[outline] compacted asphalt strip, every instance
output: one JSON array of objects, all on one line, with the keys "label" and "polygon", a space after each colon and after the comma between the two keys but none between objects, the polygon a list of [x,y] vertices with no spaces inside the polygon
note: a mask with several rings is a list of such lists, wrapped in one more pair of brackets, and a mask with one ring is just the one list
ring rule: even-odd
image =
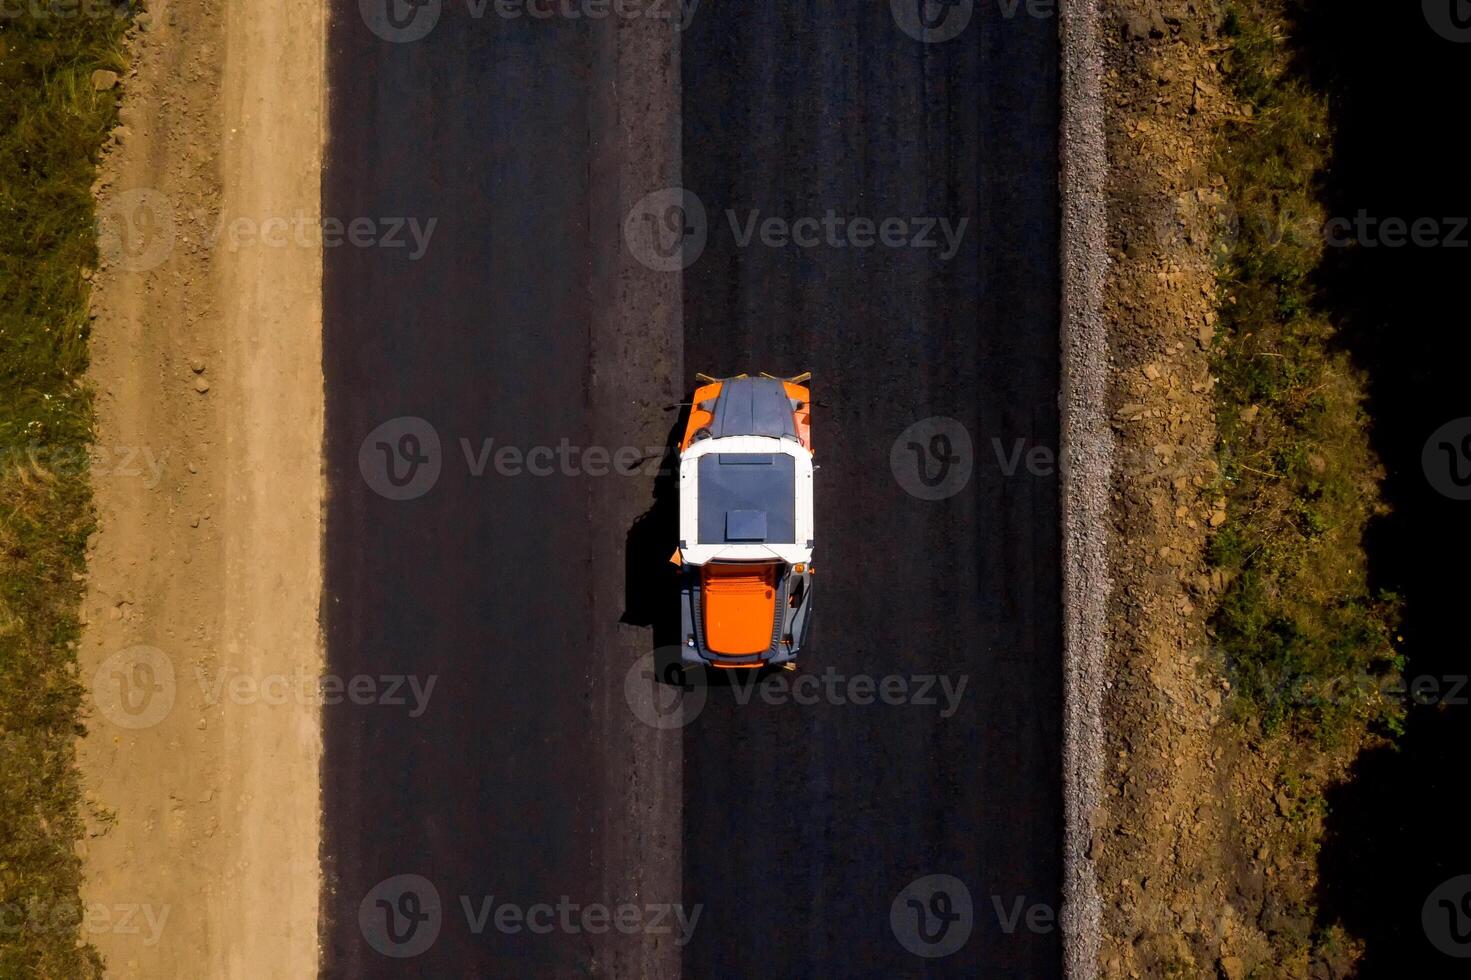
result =
[{"label": "compacted asphalt strip", "polygon": [[[1056,976],[1061,973],[1062,699],[1059,490],[1058,25],[1053,17],[1003,16],[1000,4],[872,4],[720,3],[701,9],[683,38],[683,185],[702,205],[706,241],[685,272],[685,368],[710,374],[813,371],[818,536],[813,645],[802,670],[825,681],[819,691],[783,687],[769,697],[716,688],[684,736],[684,902],[704,904],[703,923],[684,952],[685,976]],[[924,34],[915,7],[937,25]]]},{"label": "compacted asphalt strip", "polygon": [[[324,973],[328,976],[1057,976],[1060,972],[1062,680],[1058,500],[1058,43],[1056,18],[977,4],[704,3],[681,30],[631,20],[506,17],[493,5],[333,0],[328,64],[331,99],[323,211],[330,217],[404,218],[403,246],[342,244],[325,256],[328,517],[323,624],[332,676],[374,679],[374,697],[343,697],[324,712]],[[593,476],[588,461],[529,472],[536,447],[658,447],[670,437],[695,373],[813,372],[818,521],[815,637],[799,673],[773,676],[756,692],[728,683],[702,688],[682,728],[643,712],[629,670],[670,635],[674,596],[661,564],[672,549],[670,481],[648,465],[632,476]],[[544,934],[495,913],[563,903],[639,909],[639,930],[590,929],[577,913]],[[639,228],[679,235],[678,249],[648,248]],[[507,467],[495,451],[510,446],[524,465]]]}]

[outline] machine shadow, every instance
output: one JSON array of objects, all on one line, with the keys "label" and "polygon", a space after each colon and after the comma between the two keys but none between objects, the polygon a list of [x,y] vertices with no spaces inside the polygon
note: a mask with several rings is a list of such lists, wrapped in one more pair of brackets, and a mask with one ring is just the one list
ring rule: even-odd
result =
[{"label": "machine shadow", "polygon": [[682,404],[676,407],[679,415],[668,433],[653,488],[653,504],[631,524],[626,536],[624,610],[619,622],[630,625],[650,628],[656,673],[662,683],[687,688],[695,684],[712,690],[741,690],[784,672],[781,668],[764,668],[754,671],[700,670],[684,671],[680,654],[679,578],[676,566],[668,561],[678,541],[678,444],[687,423],[691,405]]},{"label": "machine shadow", "polygon": [[667,677],[669,663],[677,664],[680,624],[677,568],[669,561],[678,541],[678,441],[688,418],[689,405],[682,405],[664,443],[665,448],[653,486],[653,498],[651,506],[633,522],[626,535],[624,612],[620,620],[624,624],[651,628],[657,668],[661,677]]}]

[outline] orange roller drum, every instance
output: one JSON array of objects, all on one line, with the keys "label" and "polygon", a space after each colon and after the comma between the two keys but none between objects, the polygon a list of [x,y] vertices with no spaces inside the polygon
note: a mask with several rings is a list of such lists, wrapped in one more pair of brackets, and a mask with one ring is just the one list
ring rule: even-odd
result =
[{"label": "orange roller drum", "polygon": [[776,564],[746,565],[711,563],[702,568],[702,591],[707,644],[712,653],[747,656],[764,652],[771,646],[773,623],[776,607]]}]

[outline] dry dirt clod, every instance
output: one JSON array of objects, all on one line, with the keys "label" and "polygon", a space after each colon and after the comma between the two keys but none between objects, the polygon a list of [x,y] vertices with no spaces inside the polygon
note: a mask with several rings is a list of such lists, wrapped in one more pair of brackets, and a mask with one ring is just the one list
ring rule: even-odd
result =
[{"label": "dry dirt clod", "polygon": [[94,91],[108,91],[115,87],[119,80],[119,74],[110,70],[100,69],[93,72],[91,78],[91,83]]}]

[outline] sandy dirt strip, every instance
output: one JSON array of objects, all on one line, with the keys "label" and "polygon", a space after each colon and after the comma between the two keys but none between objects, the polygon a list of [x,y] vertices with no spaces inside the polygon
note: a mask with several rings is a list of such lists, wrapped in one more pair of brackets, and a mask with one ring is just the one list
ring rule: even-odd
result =
[{"label": "sandy dirt strip", "polygon": [[95,700],[80,753],[92,816],[84,900],[98,917],[88,932],[117,977],[305,977],[316,972],[319,889],[319,635],[322,390],[319,197],[323,92],[323,8],[310,0],[153,0],[131,35],[132,70],[121,79],[122,125],[110,147],[98,186],[103,258],[95,277],[92,381],[98,393],[98,460],[95,478],[100,529],[92,544],[81,672]]}]

